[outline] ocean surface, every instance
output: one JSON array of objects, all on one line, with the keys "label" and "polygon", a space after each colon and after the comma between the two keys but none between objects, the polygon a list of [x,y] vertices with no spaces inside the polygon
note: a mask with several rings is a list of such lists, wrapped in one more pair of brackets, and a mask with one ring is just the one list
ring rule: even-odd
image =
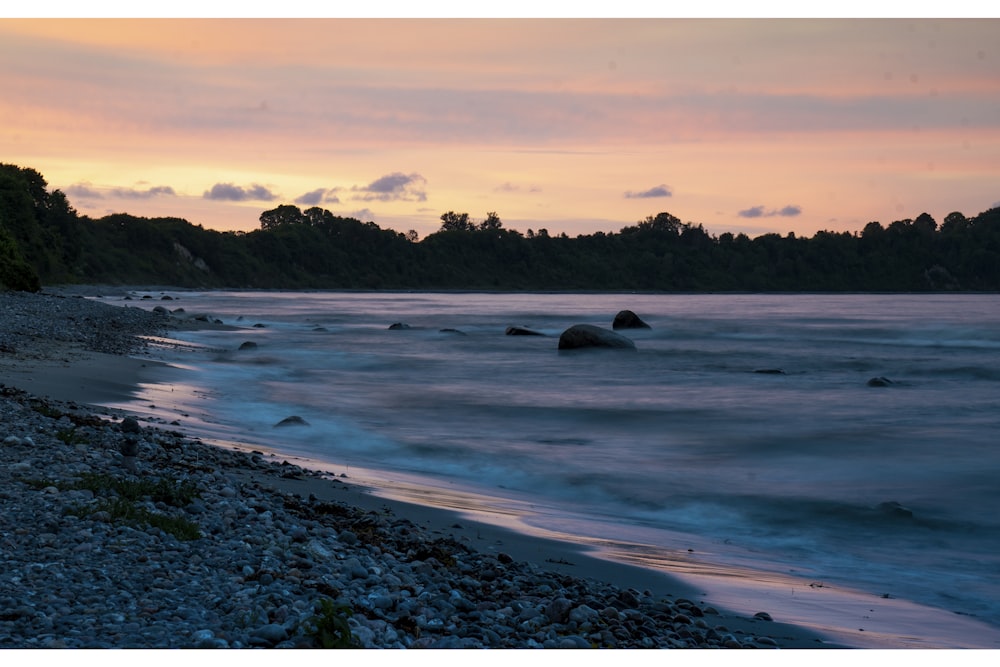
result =
[{"label": "ocean surface", "polygon": [[[413,497],[443,504],[453,503],[517,516],[524,527],[560,533],[647,563],[682,561],[688,553],[703,561],[797,577],[816,585],[836,585],[936,607],[1000,625],[1000,295],[736,295],[171,291],[172,301],[161,301],[161,292],[136,292],[128,306],[205,313],[243,330],[177,333],[188,345],[159,352],[180,370],[169,386],[149,387],[140,400],[219,439],[257,444],[285,455],[316,459],[349,476],[366,469],[407,481]],[[558,352],[558,334],[575,323],[608,327],[621,309],[632,309],[652,328],[626,331],[638,350]],[[505,336],[508,326],[526,326],[547,336]],[[301,416],[309,426],[274,427],[290,415]],[[888,378],[888,386],[868,386],[875,377]],[[256,349],[236,350],[246,340],[257,344]]]}]

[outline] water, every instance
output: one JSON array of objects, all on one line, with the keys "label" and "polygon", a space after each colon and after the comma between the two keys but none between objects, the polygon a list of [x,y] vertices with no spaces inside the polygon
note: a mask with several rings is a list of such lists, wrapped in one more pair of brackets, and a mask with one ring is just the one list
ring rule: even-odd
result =
[{"label": "water", "polygon": [[[533,508],[523,519],[529,526],[601,540],[637,543],[636,552],[693,550],[705,559],[885,594],[970,615],[1000,627],[1000,447],[1000,298],[996,295],[726,295],[172,292],[179,302],[134,302],[205,312],[246,330],[186,332],[177,337],[223,352],[171,351],[172,361],[197,372],[183,375],[188,390],[175,392],[173,410],[212,425],[230,437],[350,469],[379,469],[433,486],[469,489],[497,506]],[[638,351],[557,352],[557,335],[575,322],[605,326],[623,307],[636,311],[653,329],[627,331]],[[311,425],[275,430],[274,423],[293,413]],[[549,336],[504,336],[510,325],[528,326]],[[893,381],[889,387],[868,387],[866,381],[880,375]],[[233,351],[248,339],[259,344],[255,350]],[[408,330],[388,330],[395,321],[411,325]]]}]

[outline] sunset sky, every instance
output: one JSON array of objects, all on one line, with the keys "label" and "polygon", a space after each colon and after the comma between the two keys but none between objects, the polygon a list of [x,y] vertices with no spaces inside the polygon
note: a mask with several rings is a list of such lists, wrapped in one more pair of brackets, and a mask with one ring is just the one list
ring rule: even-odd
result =
[{"label": "sunset sky", "polygon": [[507,228],[574,235],[614,231],[665,210],[712,233],[859,231],[872,219],[886,223],[928,212],[939,221],[956,209],[970,216],[1000,204],[1000,18],[964,20],[728,19],[264,19],[0,20],[0,162],[35,168],[83,214],[98,217],[111,212],[180,217],[216,230],[255,230],[261,212],[284,203],[318,207],[423,237],[439,228],[442,212],[468,212],[475,221],[495,210]]}]

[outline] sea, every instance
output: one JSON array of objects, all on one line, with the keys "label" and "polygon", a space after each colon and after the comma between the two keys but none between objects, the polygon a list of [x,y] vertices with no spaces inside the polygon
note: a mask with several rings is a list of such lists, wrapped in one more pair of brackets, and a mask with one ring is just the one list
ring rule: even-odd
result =
[{"label": "sea", "polygon": [[[143,387],[134,404],[222,441],[245,443],[287,456],[317,461],[347,478],[376,477],[403,499],[507,518],[521,530],[577,541],[619,560],[668,569],[725,567],[792,578],[812,587],[835,586],[923,605],[1000,626],[1000,294],[722,294],[194,291],[133,291],[129,307],[183,309],[186,315],[203,314],[232,327],[171,333],[181,344],[156,345],[156,353],[176,370],[168,382]],[[618,331],[634,341],[636,350],[558,350],[559,334],[579,322],[610,328],[617,312],[632,309],[650,328]],[[516,325],[543,335],[506,335]],[[275,427],[293,415],[305,424]]]}]

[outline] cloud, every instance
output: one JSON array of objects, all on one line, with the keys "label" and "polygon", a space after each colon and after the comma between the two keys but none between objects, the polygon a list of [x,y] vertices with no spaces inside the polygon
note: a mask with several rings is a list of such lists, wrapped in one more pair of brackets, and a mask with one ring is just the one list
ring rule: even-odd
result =
[{"label": "cloud", "polygon": [[306,193],[293,200],[297,204],[311,206],[316,206],[322,203],[341,203],[341,200],[334,193],[340,190],[340,188],[320,188]]},{"label": "cloud", "polygon": [[358,194],[351,198],[360,201],[426,201],[426,192],[423,187],[426,183],[426,179],[417,173],[407,175],[400,172],[394,172],[377,179],[366,186],[355,186],[350,189]]},{"label": "cloud", "polygon": [[204,192],[203,197],[205,199],[220,201],[270,201],[277,199],[277,195],[273,194],[268,188],[257,184],[252,184],[249,188],[245,188],[229,183],[218,183],[212,186],[211,190]]},{"label": "cloud", "polygon": [[80,182],[63,188],[62,191],[69,197],[73,197],[81,199],[104,199],[103,195],[97,190],[93,188],[89,182]]},{"label": "cloud", "polygon": [[761,205],[739,211],[737,215],[746,218],[773,217],[777,216],[786,217],[792,217],[800,215],[802,211],[801,206],[792,205],[788,205],[780,209],[772,209],[768,211]]},{"label": "cloud", "polygon": [[659,185],[644,191],[636,192],[628,191],[624,193],[624,198],[648,198],[671,197],[673,193],[665,184]]},{"label": "cloud", "polygon": [[367,208],[364,208],[359,210],[349,213],[347,217],[354,218],[363,222],[375,221],[375,216],[374,212]]},{"label": "cloud", "polygon": [[494,192],[511,193],[525,191],[531,193],[538,193],[542,191],[540,187],[533,185],[525,189],[522,186],[513,184],[509,182],[506,182],[494,188]]},{"label": "cloud", "polygon": [[144,190],[140,190],[133,188],[114,188],[108,193],[111,197],[127,199],[148,199],[154,197],[163,195],[170,196],[176,196],[176,193],[172,187],[168,186],[155,186]]}]

